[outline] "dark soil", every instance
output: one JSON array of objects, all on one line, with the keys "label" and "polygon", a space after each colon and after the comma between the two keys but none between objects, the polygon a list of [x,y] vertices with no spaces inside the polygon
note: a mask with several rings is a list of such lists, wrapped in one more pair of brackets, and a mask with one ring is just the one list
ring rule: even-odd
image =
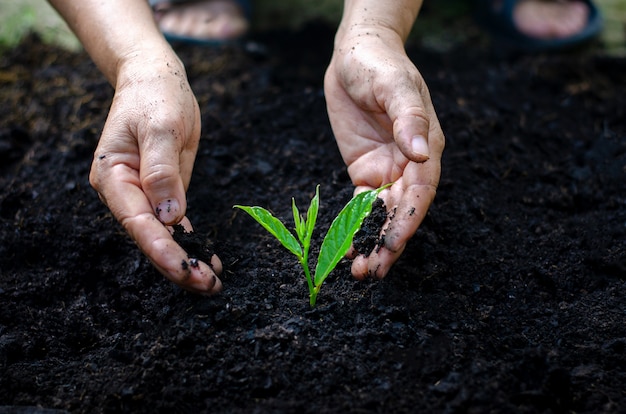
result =
[{"label": "dark soil", "polygon": [[42,407],[77,413],[437,413],[441,412],[504,413],[626,412],[626,60],[586,53],[496,56],[470,44],[444,54],[411,47],[410,54],[428,82],[447,140],[442,179],[436,202],[399,262],[384,281],[353,281],[349,261],[342,261],[321,290],[315,310],[309,307],[306,283],[297,261],[248,216],[231,208],[234,204],[261,205],[291,223],[291,197],[305,207],[320,183],[321,205],[316,246],[335,215],[351,196],[352,188],[327,121],[321,80],[331,52],[332,28],[311,25],[297,33],[264,34],[257,39],[268,51],[236,48],[179,48],[203,112],[203,134],[189,195],[188,214],[198,232],[207,233],[224,264],[224,293],[212,298],[189,295],[161,277],[132,243],[87,183],[91,159],[113,92],[86,55],[63,52],[31,38],[0,58],[0,276],[0,406]]}]

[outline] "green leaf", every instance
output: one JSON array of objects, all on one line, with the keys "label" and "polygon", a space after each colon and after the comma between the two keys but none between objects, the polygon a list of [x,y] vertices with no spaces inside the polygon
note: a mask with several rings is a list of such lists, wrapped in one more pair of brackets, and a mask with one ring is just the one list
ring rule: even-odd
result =
[{"label": "green leaf", "polygon": [[246,212],[282,243],[284,247],[299,258],[302,257],[302,248],[296,239],[280,220],[275,217],[267,210],[261,207],[253,206],[254,207],[235,205],[234,207],[242,210]]},{"label": "green leaf", "polygon": [[294,198],[292,198],[292,210],[295,226],[295,230],[297,235],[300,240],[300,242],[304,244],[305,234],[305,229],[306,223],[304,223],[302,219]]},{"label": "green leaf", "polygon": [[332,223],[323,241],[319,254],[318,260],[315,271],[314,282],[315,286],[321,285],[338,263],[345,255],[351,246],[354,236],[361,226],[363,221],[371,211],[373,203],[379,194],[387,186],[374,190],[366,191],[359,194],[349,201]]},{"label": "green leaf", "polygon": [[310,245],[310,241],[315,227],[319,209],[319,184],[316,188],[316,192],[314,197],[312,198],[311,202],[307,211],[306,225],[306,234],[305,241],[303,241],[303,244]]}]

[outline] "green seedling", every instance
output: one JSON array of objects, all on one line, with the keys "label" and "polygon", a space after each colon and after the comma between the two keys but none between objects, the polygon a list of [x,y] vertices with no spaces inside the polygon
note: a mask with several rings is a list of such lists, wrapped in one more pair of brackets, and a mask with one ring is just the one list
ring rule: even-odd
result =
[{"label": "green seedling", "polygon": [[313,278],[310,273],[309,263],[309,252],[311,239],[316,222],[319,209],[319,185],[317,186],[315,195],[311,201],[305,217],[301,215],[292,197],[292,207],[296,237],[288,230],[284,224],[267,210],[261,207],[235,205],[234,207],[245,211],[270,233],[279,240],[286,249],[297,257],[304,271],[307,280],[311,307],[315,307],[317,296],[323,283],[349,249],[356,233],[360,228],[364,220],[371,212],[373,203],[380,192],[392,184],[388,184],[380,188],[360,193],[350,200],[333,221],[321,245]]}]

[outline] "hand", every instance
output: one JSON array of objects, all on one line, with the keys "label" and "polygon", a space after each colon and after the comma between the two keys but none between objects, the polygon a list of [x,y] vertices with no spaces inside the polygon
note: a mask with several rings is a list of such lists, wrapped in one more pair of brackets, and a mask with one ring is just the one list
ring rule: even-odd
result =
[{"label": "hand", "polygon": [[183,224],[189,232],[192,226],[186,216],[186,193],[190,180],[200,135],[200,115],[198,105],[188,83],[182,63],[174,56],[150,60],[136,58],[124,63],[118,73],[115,94],[105,126],[95,153],[89,180],[102,200],[158,270],[171,281],[192,292],[210,294],[221,290],[221,283],[217,277],[223,265],[215,255],[211,261],[211,267],[199,261],[197,266],[190,266],[187,254],[174,240],[166,225]]},{"label": "hand", "polygon": [[325,92],[329,116],[339,149],[348,168],[348,172],[356,188],[356,193],[394,182],[393,186],[381,193],[390,215],[383,229],[384,244],[372,252],[350,252],[349,257],[353,258],[352,273],[355,278],[362,279],[368,276],[383,278],[401,254],[421,223],[435,195],[440,176],[440,164],[444,143],[444,136],[433,107],[427,87],[421,75],[406,54],[400,37],[394,31],[368,27],[361,30],[355,28],[346,36],[336,41],[336,48],[325,77]]}]

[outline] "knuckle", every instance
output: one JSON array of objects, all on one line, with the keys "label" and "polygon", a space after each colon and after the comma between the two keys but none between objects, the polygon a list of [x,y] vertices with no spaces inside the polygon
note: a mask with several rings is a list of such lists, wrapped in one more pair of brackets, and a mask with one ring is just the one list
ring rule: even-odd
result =
[{"label": "knuckle", "polygon": [[91,167],[89,175],[89,182],[92,188],[97,191],[100,192],[102,189],[102,183],[100,167],[94,162]]},{"label": "knuckle", "polygon": [[141,180],[141,184],[144,189],[152,189],[165,187],[171,185],[172,179],[176,172],[170,165],[159,164],[148,167],[148,171],[142,176]]}]

